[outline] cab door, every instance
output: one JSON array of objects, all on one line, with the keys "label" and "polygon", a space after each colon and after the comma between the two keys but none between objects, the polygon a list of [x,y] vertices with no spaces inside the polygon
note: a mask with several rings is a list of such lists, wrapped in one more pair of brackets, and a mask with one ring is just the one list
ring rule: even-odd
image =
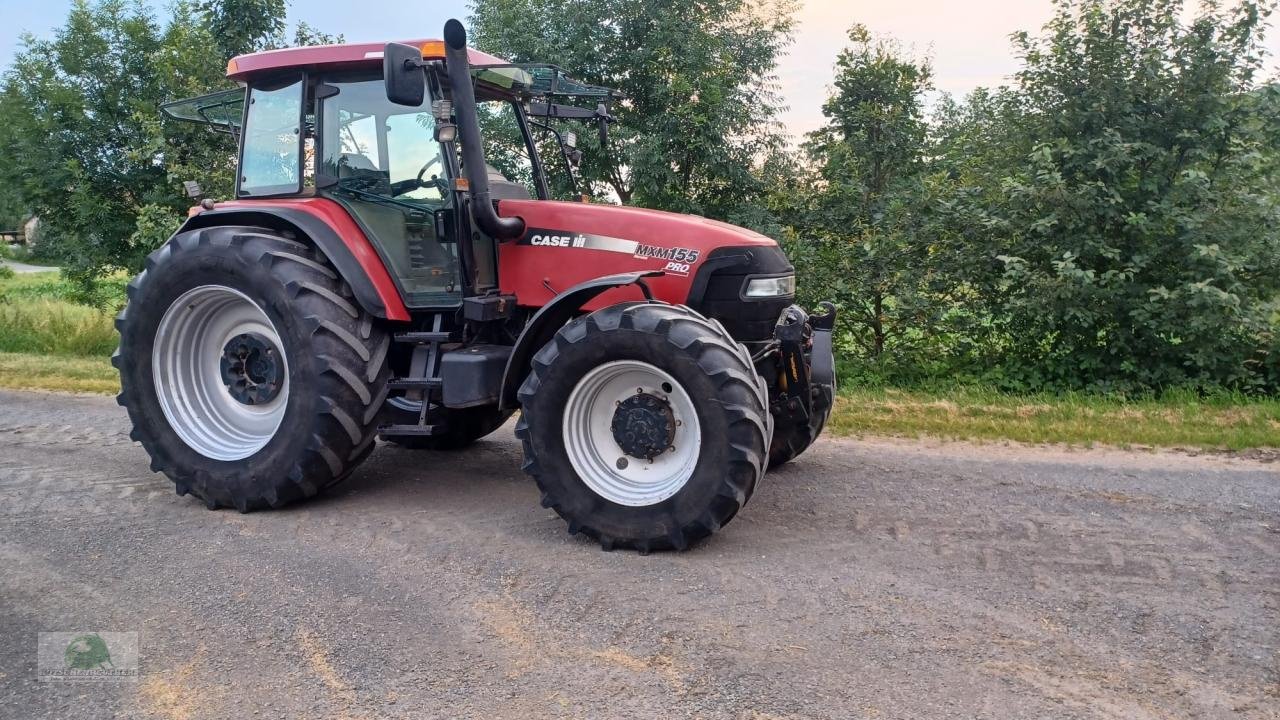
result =
[{"label": "cab door", "polygon": [[316,94],[321,98],[320,123],[320,160],[317,184],[320,193],[345,206],[378,250],[400,288],[405,304],[412,308],[448,307],[459,303],[462,295],[462,269],[456,241],[452,237],[452,206],[447,157],[434,136],[435,120],[430,110],[431,96],[416,108],[392,104],[386,100],[384,82],[376,75],[328,77]]}]

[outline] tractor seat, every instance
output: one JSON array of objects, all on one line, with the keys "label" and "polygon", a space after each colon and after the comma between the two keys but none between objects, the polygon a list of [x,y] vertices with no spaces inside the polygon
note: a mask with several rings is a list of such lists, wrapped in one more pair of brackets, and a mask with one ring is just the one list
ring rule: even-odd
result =
[{"label": "tractor seat", "polygon": [[525,200],[532,199],[529,190],[523,184],[510,181],[494,166],[486,164],[486,168],[491,190],[491,199],[496,200],[508,199],[517,200]]}]

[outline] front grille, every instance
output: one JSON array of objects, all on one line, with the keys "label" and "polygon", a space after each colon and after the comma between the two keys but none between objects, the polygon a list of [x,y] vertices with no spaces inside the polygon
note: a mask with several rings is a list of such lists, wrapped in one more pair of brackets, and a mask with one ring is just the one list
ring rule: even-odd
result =
[{"label": "front grille", "polygon": [[794,271],[779,247],[722,247],[710,253],[701,265],[690,292],[688,304],[706,316],[719,320],[733,337],[742,342],[764,341],[772,338],[776,322],[783,310],[794,302],[794,297],[743,299],[741,294],[747,279],[753,276],[781,274]]}]

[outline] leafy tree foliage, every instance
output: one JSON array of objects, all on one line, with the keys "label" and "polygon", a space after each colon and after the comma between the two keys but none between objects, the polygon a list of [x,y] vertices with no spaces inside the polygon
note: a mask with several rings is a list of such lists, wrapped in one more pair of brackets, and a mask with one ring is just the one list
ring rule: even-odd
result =
[{"label": "leafy tree foliage", "polygon": [[223,63],[238,55],[269,47],[272,39],[282,38],[285,30],[286,0],[202,0],[197,4],[204,25],[215,40],[215,45],[221,51]]},{"label": "leafy tree foliage", "polygon": [[606,153],[594,146],[594,133],[578,133],[585,153],[581,174],[597,194],[614,196],[624,202],[745,222],[760,218],[756,205],[764,190],[755,172],[760,158],[782,140],[774,121],[781,106],[774,74],[777,57],[790,42],[794,10],[792,0],[708,0],[696,3],[685,0],[475,0],[471,21],[474,45],[515,62],[553,62],[581,80],[620,89],[627,99],[613,108],[618,118]]},{"label": "leafy tree foliage", "polygon": [[163,96],[162,78],[150,61],[162,45],[162,31],[144,10],[117,0],[91,5],[83,0],[74,4],[66,24],[51,41],[25,36],[23,49],[4,79],[2,123],[6,180],[20,187],[27,202],[41,217],[46,237],[68,240],[63,249],[68,262],[101,257],[115,264],[132,264],[137,260],[129,242],[138,208],[156,200],[164,185],[165,167],[140,150],[150,141],[142,116],[154,116],[157,99]]},{"label": "leafy tree foliage", "polygon": [[11,230],[20,229],[27,215],[26,205],[18,188],[6,183],[0,183],[0,230],[10,231]]},{"label": "leafy tree foliage", "polygon": [[780,210],[792,223],[799,241],[791,243],[793,259],[809,269],[804,281],[836,299],[853,331],[851,337],[860,354],[877,359],[895,343],[903,351],[920,339],[920,329],[928,325],[935,305],[927,290],[927,244],[922,235],[921,210],[925,192],[924,161],[927,128],[923,108],[923,94],[932,88],[929,62],[912,58],[892,41],[874,38],[861,24],[849,30],[850,46],[839,54],[835,66],[833,93],[822,109],[827,125],[808,136],[802,148],[809,170],[798,193],[785,179],[780,187],[791,187]]},{"label": "leafy tree foliage", "polygon": [[824,108],[829,123],[804,144],[810,188],[803,208],[775,198],[773,204],[795,237],[795,257],[819,295],[832,292],[845,304],[855,347],[873,358],[892,349],[894,362],[948,378],[969,377],[1015,389],[1076,388],[1129,391],[1180,386],[1275,390],[1280,377],[1277,336],[1280,281],[1280,88],[1259,85],[1262,31],[1270,3],[1206,4],[1198,18],[1184,24],[1180,0],[1059,0],[1056,15],[1040,35],[1019,34],[1013,41],[1024,64],[1012,87],[978,91],[962,102],[943,97],[927,124],[918,112],[929,70],[856,27],[836,64],[833,96]]},{"label": "leafy tree foliage", "polygon": [[[122,0],[76,0],[65,24],[50,40],[27,36],[0,89],[0,184],[17,190],[24,208],[40,215],[46,246],[87,289],[94,278],[115,267],[137,269],[146,253],[173,231],[190,202],[180,187],[183,180],[198,179],[207,195],[226,198],[233,188],[235,149],[232,139],[196,125],[168,120],[157,111],[162,102],[226,88],[225,65],[227,55],[282,44],[284,3],[241,0],[177,3],[162,24],[141,3]],[[293,39],[304,44],[336,40],[302,23]]]},{"label": "leafy tree foliage", "polygon": [[1014,43],[1025,64],[1012,90],[973,99],[958,122],[944,127],[946,138],[938,165],[960,180],[952,197],[950,233],[941,238],[958,244],[956,274],[973,288],[992,322],[988,347],[999,349],[1014,386],[1086,386],[1113,389],[1225,384],[1248,387],[1264,381],[1280,283],[1280,234],[1277,221],[1276,89],[1257,90],[1262,24],[1269,8],[1247,1],[1225,10],[1209,3],[1191,24],[1182,24],[1179,0],[1064,0],[1042,36],[1018,35]]}]

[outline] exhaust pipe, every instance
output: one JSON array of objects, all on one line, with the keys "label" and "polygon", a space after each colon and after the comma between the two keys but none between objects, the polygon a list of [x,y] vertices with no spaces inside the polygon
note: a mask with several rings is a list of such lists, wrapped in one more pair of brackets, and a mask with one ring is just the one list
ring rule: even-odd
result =
[{"label": "exhaust pipe", "polygon": [[466,46],[467,38],[463,25],[457,19],[450,19],[444,26],[445,53],[448,76],[452,90],[454,111],[462,141],[462,158],[472,198],[472,210],[476,223],[483,232],[500,241],[513,239],[523,234],[526,224],[519,218],[503,218],[498,216],[492,202],[477,114],[477,108]]}]

